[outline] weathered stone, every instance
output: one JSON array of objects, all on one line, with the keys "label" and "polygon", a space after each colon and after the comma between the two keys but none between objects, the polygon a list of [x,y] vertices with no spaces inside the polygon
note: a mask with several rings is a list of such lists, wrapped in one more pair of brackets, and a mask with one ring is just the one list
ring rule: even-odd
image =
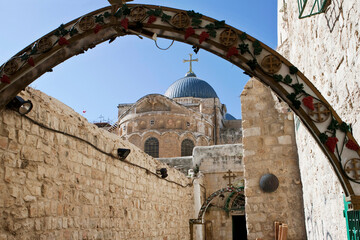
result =
[{"label": "weathered stone", "polygon": [[28,209],[25,207],[18,207],[13,209],[12,209],[11,213],[14,217],[16,219],[24,219],[28,217]]},{"label": "weathered stone", "polygon": [[258,127],[253,127],[251,128],[247,128],[243,130],[243,134],[244,138],[247,137],[256,136],[260,136],[261,132],[260,128]]},{"label": "weathered stone", "polygon": [[290,135],[285,135],[287,136],[279,136],[278,138],[279,144],[284,145],[290,145],[292,144],[292,140]]},{"label": "weathered stone", "polygon": [[27,195],[23,198],[25,202],[32,202],[36,200],[36,197],[35,196]]},{"label": "weathered stone", "polygon": [[21,159],[25,159],[26,160],[39,162],[43,161],[43,159],[42,155],[36,152],[33,147],[23,146],[21,150]]},{"label": "weathered stone", "polygon": [[0,136],[0,148],[3,149],[7,149],[9,140],[8,139],[7,137]]}]

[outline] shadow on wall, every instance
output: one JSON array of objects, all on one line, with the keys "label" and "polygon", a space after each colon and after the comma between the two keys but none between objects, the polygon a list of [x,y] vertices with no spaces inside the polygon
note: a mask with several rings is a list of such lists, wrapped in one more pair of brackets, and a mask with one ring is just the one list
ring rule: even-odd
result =
[{"label": "shadow on wall", "polygon": [[331,33],[332,33],[334,29],[336,24],[338,21],[343,9],[342,10],[343,1],[345,0],[328,0],[329,2],[325,13],[325,17],[327,21],[327,24]]}]

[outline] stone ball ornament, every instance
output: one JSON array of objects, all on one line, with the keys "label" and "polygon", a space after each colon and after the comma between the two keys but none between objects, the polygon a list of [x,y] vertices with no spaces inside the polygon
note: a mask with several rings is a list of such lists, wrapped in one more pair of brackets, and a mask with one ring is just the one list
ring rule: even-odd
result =
[{"label": "stone ball ornament", "polygon": [[265,174],[260,178],[260,182],[259,184],[261,189],[265,192],[271,193],[272,192],[276,191],[279,185],[279,181],[277,177],[273,174],[268,173],[270,174]]}]

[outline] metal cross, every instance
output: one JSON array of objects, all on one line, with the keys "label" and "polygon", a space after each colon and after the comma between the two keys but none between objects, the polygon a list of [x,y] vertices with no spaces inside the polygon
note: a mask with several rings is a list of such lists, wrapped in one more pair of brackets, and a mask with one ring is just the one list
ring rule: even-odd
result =
[{"label": "metal cross", "polygon": [[266,68],[269,73],[275,73],[279,71],[281,66],[281,61],[276,57],[272,55],[267,55],[263,60],[261,65],[265,68]]},{"label": "metal cross", "polygon": [[231,175],[232,171],[230,170],[229,170],[226,172],[228,173],[223,176],[224,179],[228,178],[229,179],[229,183],[228,186],[231,187],[232,185],[231,181],[233,177],[235,179],[237,176],[234,174]]},{"label": "metal cross", "polygon": [[190,62],[190,68],[189,73],[193,73],[192,68],[192,62],[196,61],[197,62],[198,62],[198,58],[196,59],[192,59],[192,54],[188,54],[190,55],[190,60],[185,60],[184,58],[183,62],[185,62],[183,63]]},{"label": "metal cross", "polygon": [[[329,118],[331,112],[325,107],[324,107],[322,103],[318,102],[317,101],[314,105],[315,110],[310,112],[309,113],[310,117],[314,117],[313,121],[314,119],[317,122],[323,122]],[[324,114],[324,119],[323,117]]]},{"label": "metal cross", "polygon": [[360,169],[360,168],[358,164],[360,162],[355,160],[357,159],[354,159],[350,160],[352,165],[354,166],[352,168],[348,166],[349,167],[345,167],[347,168],[345,169],[348,174],[353,173],[353,177],[355,180],[359,180],[360,178],[360,174],[358,172]]}]

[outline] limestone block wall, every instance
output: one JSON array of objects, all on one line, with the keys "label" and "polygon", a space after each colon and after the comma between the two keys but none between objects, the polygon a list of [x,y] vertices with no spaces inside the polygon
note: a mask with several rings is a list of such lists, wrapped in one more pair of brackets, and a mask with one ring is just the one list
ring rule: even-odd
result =
[{"label": "limestone block wall", "polygon": [[[288,224],[288,239],[296,240],[294,239],[302,240],[306,238],[303,209],[302,192],[302,187],[298,162],[297,149],[295,143],[293,117],[292,113],[287,112],[287,109],[278,108],[270,91],[261,83],[254,79],[250,79],[241,95],[244,157],[243,155],[245,174],[245,191],[246,203],[245,208],[248,236],[248,240],[254,240],[258,238],[266,240],[274,239],[274,222],[279,221]],[[277,176],[279,183],[279,187],[275,192],[269,193],[263,192],[259,186],[260,177],[267,173],[271,173]]]},{"label": "limestone block wall", "polygon": [[[0,113],[0,240],[27,239],[155,239],[168,240],[189,239],[189,219],[194,218],[193,191],[192,186],[184,187],[190,182],[183,174],[150,157],[128,142],[89,123],[81,116],[60,102],[36,90],[27,89],[22,95],[33,102],[35,108],[27,115],[42,126],[8,109]],[[132,165],[115,158],[117,148],[130,148],[131,152],[127,159]],[[169,176],[164,180],[151,173],[162,167],[167,167]]]},{"label": "limestone block wall", "polygon": [[[360,53],[359,48],[360,44],[359,35],[360,2],[356,0],[332,0],[324,13],[304,19],[298,19],[297,1],[286,1],[278,0],[279,9],[278,22],[279,33],[283,36],[279,39],[279,51],[309,78],[344,121],[352,125],[355,138],[359,141],[360,137],[360,104],[359,97],[360,90],[359,75]],[[297,133],[297,141],[302,179],[304,186],[304,201],[308,239],[346,239],[346,227],[342,212],[344,208],[342,191],[327,160],[303,126],[301,124]]]}]

